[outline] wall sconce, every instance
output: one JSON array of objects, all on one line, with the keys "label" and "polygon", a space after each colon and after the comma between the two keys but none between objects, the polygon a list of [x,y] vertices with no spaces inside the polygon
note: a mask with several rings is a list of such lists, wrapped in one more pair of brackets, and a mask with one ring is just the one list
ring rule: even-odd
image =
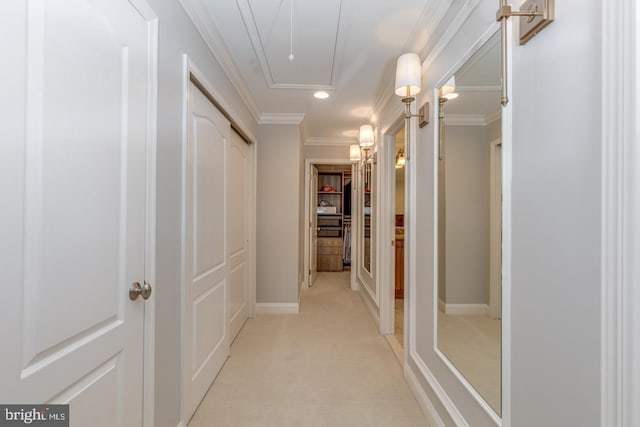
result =
[{"label": "wall sconce", "polygon": [[371,125],[360,125],[359,143],[360,147],[364,154],[364,155],[360,157],[367,161],[371,158],[370,151],[374,144],[374,134],[373,129]]},{"label": "wall sconce", "polygon": [[357,144],[353,144],[351,145],[350,146],[350,161],[354,163],[355,163],[359,162],[361,157],[360,146]]},{"label": "wall sconce", "polygon": [[458,97],[458,93],[455,93],[456,85],[455,80],[455,76],[452,76],[440,89],[439,97],[445,101],[440,100],[440,102],[445,102],[448,100],[454,99]]},{"label": "wall sconce", "polygon": [[503,107],[508,104],[507,55],[507,19],[513,16],[520,17],[519,27],[520,35],[520,46],[526,43],[554,20],[554,0],[527,0],[522,3],[520,11],[513,11],[511,5],[507,4],[507,0],[501,0],[500,7],[496,13],[496,21],[501,22],[502,47],[501,51],[502,73],[502,88],[501,103]]},{"label": "wall sconce", "polygon": [[396,160],[395,167],[397,169],[403,168],[405,166],[406,162],[406,160],[404,156],[404,150],[402,149],[400,149],[397,154],[396,156]]},{"label": "wall sconce", "polygon": [[[415,115],[411,114],[411,104],[415,99],[415,95],[421,91],[421,62],[419,56],[414,53],[407,53],[400,56],[397,60],[395,90],[395,94],[402,97],[402,101],[405,105],[405,132],[407,144],[407,148],[406,159],[409,159],[409,149],[410,131],[409,124],[411,117],[418,117],[420,122],[425,122],[427,118],[420,115]],[[423,110],[429,111],[428,107]]]}]

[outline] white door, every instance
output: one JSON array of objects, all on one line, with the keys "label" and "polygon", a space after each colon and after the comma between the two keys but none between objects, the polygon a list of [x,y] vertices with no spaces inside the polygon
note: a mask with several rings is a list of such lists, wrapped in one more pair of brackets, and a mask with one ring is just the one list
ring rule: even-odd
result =
[{"label": "white door", "polygon": [[229,256],[227,248],[228,231],[227,208],[227,161],[230,142],[230,124],[193,83],[189,85],[189,123],[187,147],[186,184],[185,286],[184,359],[184,411],[185,421],[189,420],[227,358],[229,353],[229,342],[227,304],[229,280]]},{"label": "white door", "polygon": [[318,195],[318,169],[312,165],[312,168],[310,180],[310,205],[309,209],[310,221],[310,247],[309,254],[310,252],[309,286],[312,286],[317,276],[317,246],[318,234],[317,217]]},{"label": "white door", "polygon": [[144,299],[129,300],[128,289],[133,282],[144,283],[146,220],[146,151],[148,146],[149,50],[151,33],[147,22],[127,0],[36,0],[3,2],[0,27],[4,65],[0,74],[0,114],[3,123],[0,129],[0,281],[3,290],[0,300],[0,403],[69,403],[71,426],[142,426]]},{"label": "white door", "polygon": [[252,265],[251,248],[253,244],[251,240],[251,222],[253,207],[253,174],[252,149],[236,132],[232,132],[228,161],[228,204],[229,234],[228,249],[230,256],[230,305],[229,309],[230,319],[230,340],[234,339],[250,315],[253,299],[251,295],[253,274]]}]

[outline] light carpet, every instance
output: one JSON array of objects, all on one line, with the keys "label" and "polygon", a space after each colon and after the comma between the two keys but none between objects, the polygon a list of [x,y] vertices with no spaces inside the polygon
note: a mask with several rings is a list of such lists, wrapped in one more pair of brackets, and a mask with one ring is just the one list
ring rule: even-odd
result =
[{"label": "light carpet", "polygon": [[300,313],[296,315],[265,315],[248,320],[231,347],[231,355],[190,422],[188,427],[219,426],[258,426],[262,427],[311,426],[348,426],[385,427],[424,426],[428,425],[403,376],[402,370],[384,337],[380,335],[360,296],[349,288],[349,272],[339,273],[319,273],[313,287],[303,290]]}]

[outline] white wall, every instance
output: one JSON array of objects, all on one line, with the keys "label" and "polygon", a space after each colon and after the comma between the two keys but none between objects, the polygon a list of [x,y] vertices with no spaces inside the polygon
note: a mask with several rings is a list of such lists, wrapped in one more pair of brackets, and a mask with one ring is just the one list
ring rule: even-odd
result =
[{"label": "white wall", "polygon": [[444,158],[446,173],[446,229],[445,233],[446,247],[446,298],[439,297],[448,304],[489,304],[489,153],[486,126],[454,126],[446,125],[446,154]]},{"label": "white wall", "polygon": [[157,203],[156,281],[154,291],[156,300],[155,425],[159,427],[176,427],[180,421],[181,345],[180,333],[181,323],[181,260],[182,148],[183,116],[183,54],[187,53],[242,123],[249,127],[246,131],[256,134],[257,124],[252,115],[244,105],[230,82],[177,1],[157,0],[147,0],[159,19],[159,57]]},{"label": "white wall", "polygon": [[[555,3],[556,21],[526,45],[514,48],[512,85],[513,113],[513,178],[512,345],[512,422],[513,426],[566,425],[600,426],[600,302],[601,138],[601,3],[568,0]],[[548,95],[560,93],[561,97],[552,102]]]},{"label": "white wall", "polygon": [[300,238],[300,210],[303,206],[300,187],[301,183],[300,164],[305,164],[302,160],[302,145],[300,139],[299,125],[271,125],[259,125],[259,138],[257,168],[257,265],[256,302],[276,304],[281,303],[289,304],[298,302],[299,270],[300,260],[302,256]]},{"label": "white wall", "polygon": [[345,160],[349,160],[349,145],[304,145],[304,159],[328,159]]}]

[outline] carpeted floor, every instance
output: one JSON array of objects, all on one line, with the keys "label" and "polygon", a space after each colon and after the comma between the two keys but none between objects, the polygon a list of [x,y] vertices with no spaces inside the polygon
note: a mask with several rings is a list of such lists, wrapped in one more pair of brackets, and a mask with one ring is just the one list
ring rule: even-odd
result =
[{"label": "carpeted floor", "polygon": [[378,332],[359,295],[349,289],[349,272],[339,273],[319,273],[313,287],[303,290],[300,315],[264,315],[248,321],[232,345],[231,355],[189,424],[190,427],[240,426],[281,427],[291,426],[376,427],[427,426],[426,421],[403,376],[401,367],[386,341]]}]

